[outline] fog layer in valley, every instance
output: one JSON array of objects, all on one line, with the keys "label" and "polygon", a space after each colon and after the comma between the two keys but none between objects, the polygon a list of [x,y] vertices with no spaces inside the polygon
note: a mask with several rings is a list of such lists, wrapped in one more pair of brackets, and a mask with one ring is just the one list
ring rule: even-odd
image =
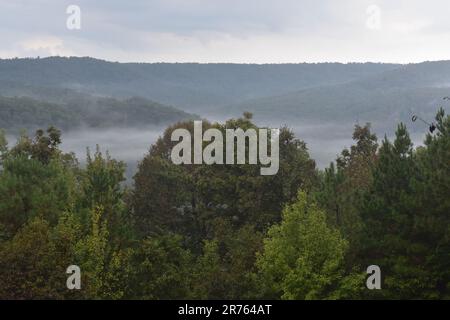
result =
[{"label": "fog layer in valley", "polygon": [[[96,129],[86,129],[74,131],[63,131],[61,149],[65,152],[74,152],[80,163],[85,165],[87,148],[94,154],[98,144],[102,153],[108,152],[112,158],[123,161],[127,164],[126,175],[130,183],[132,177],[136,171],[137,165],[149,151],[151,145],[164,133],[165,127],[159,126],[140,128]],[[272,122],[255,122],[260,126],[275,128],[286,126],[293,130],[296,137],[306,142],[310,155],[316,162],[318,168],[323,169],[329,165],[331,161],[334,161],[344,148],[348,148],[353,144],[352,135],[355,124],[339,125],[331,123],[319,123],[315,124],[307,123],[278,123],[275,118]],[[422,145],[428,128],[424,127],[422,132],[410,134],[415,146]],[[13,146],[18,137],[15,136],[8,136],[9,146]],[[225,118],[210,116],[209,121],[225,122]],[[384,133],[377,132],[376,128],[372,128],[377,135],[379,142],[384,137]],[[387,138],[393,139],[392,132]]]},{"label": "fog layer in valley", "polygon": [[[136,171],[137,165],[142,159],[148,151],[150,147],[163,133],[165,128],[161,127],[149,127],[151,128],[128,129],[88,130],[63,132],[62,142],[62,149],[66,152],[74,152],[81,164],[84,164],[86,157],[86,148],[90,149],[92,154],[96,149],[96,145],[99,145],[102,152],[108,151],[112,158],[124,161],[127,165],[127,176],[129,180]],[[353,142],[351,137],[354,123],[347,126],[340,126],[332,124],[313,125],[309,124],[305,124],[301,125],[297,124],[296,126],[288,125],[294,132],[296,136],[306,142],[311,156],[315,160],[318,167],[322,169],[328,166],[341,152],[346,147],[350,147]],[[413,134],[412,139],[416,146],[422,144],[426,131],[426,127],[423,134]],[[264,124],[273,127],[277,127],[277,125],[271,124]],[[379,141],[383,136],[378,134]]]},{"label": "fog layer in valley", "polygon": [[11,133],[26,127],[30,133],[38,128],[46,128],[51,124],[63,130],[63,151],[74,151],[82,164],[86,159],[86,146],[95,151],[97,143],[103,151],[108,150],[111,156],[128,163],[127,176],[131,177],[136,169],[136,165],[168,124],[201,117],[222,123],[231,117],[239,117],[245,112],[253,112],[256,125],[277,128],[284,125],[292,128],[297,137],[305,141],[312,157],[320,168],[324,168],[340,154],[343,148],[351,146],[355,121],[363,125],[368,121],[374,125],[372,129],[381,140],[385,133],[392,139],[398,122],[406,123],[415,144],[422,142],[428,129],[422,121],[411,122],[412,115],[416,115],[431,123],[439,107],[450,108],[450,102],[442,98],[449,94],[450,72],[450,61],[429,62],[409,65],[372,64],[338,64],[334,63],[269,65],[197,64],[134,64],[114,63],[91,58],[71,58],[53,57],[42,59],[16,59],[0,61],[0,127]]},{"label": "fog layer in valley", "polygon": [[148,151],[150,147],[164,131],[164,127],[149,127],[151,128],[128,129],[121,129],[87,130],[63,132],[61,149],[66,152],[74,152],[81,164],[84,164],[86,160],[87,147],[93,155],[98,145],[103,153],[108,152],[112,158],[123,161],[127,164],[127,176],[129,180],[134,174],[138,163],[145,155]]},{"label": "fog layer in valley", "polygon": [[[121,160],[127,163],[127,176],[130,177],[134,174],[137,164],[145,155],[148,151],[150,147],[163,133],[165,128],[153,128],[127,129],[87,130],[63,132],[62,143],[62,150],[66,152],[74,152],[81,163],[85,163],[86,153],[86,148],[90,149],[92,154],[96,149],[96,145],[99,145],[102,152],[108,151],[111,156],[116,159]],[[330,161],[334,160],[344,147],[351,145],[352,139],[351,140],[352,127],[345,128],[330,124],[321,126],[304,124],[306,125],[289,126],[295,133],[295,135],[306,142],[312,158],[316,160],[318,166],[322,168],[328,165]],[[269,126],[274,128],[279,126],[271,124]]]}]

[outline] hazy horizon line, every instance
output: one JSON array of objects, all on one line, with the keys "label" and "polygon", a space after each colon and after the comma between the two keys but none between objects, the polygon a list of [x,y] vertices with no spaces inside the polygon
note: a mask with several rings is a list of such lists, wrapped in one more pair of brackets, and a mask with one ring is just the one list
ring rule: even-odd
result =
[{"label": "hazy horizon line", "polygon": [[241,65],[280,65],[321,64],[340,64],[344,65],[351,64],[376,64],[399,65],[414,65],[426,63],[450,62],[450,59],[446,60],[426,60],[418,62],[394,62],[372,61],[348,61],[344,62],[340,61],[332,61],[288,62],[269,62],[265,63],[247,62],[238,62],[216,61],[203,62],[195,61],[127,61],[111,60],[90,56],[80,56],[72,55],[68,56],[60,55],[51,55],[47,56],[33,56],[11,57],[0,57],[0,61],[5,60],[32,60],[56,58],[77,59],[91,59],[110,63],[131,64],[201,64],[205,65],[210,64],[218,64]]}]

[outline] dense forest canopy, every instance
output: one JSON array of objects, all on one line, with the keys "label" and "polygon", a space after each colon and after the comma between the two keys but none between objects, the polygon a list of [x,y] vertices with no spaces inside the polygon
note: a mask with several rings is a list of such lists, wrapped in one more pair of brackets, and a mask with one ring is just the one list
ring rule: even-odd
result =
[{"label": "dense forest canopy", "polygon": [[91,96],[109,96],[122,100],[137,96],[178,108],[184,111],[218,119],[237,117],[245,111],[254,112],[257,120],[276,127],[282,122],[294,127],[298,123],[313,122],[342,124],[371,122],[377,133],[382,134],[395,127],[396,123],[408,122],[413,112],[430,119],[434,116],[435,106],[444,103],[440,98],[447,95],[446,88],[450,80],[450,61],[443,61],[404,65],[367,63],[267,64],[260,65],[248,64],[144,63],[116,63],[86,57],[80,58],[51,57],[39,59],[0,59],[0,96],[11,97],[29,97],[45,102],[64,104],[74,100],[82,101]]},{"label": "dense forest canopy", "polygon": [[6,130],[11,134],[18,133],[22,130],[32,131],[42,127],[55,126],[64,130],[119,128],[131,128],[148,127],[154,125],[164,125],[183,120],[199,118],[198,116],[142,98],[134,97],[123,100],[103,97],[81,96],[72,98],[60,103],[42,101],[27,97],[0,97],[0,127]]},{"label": "dense forest canopy", "polygon": [[87,57],[81,58],[50,57],[39,59],[0,59],[0,82],[17,92],[17,86],[38,87],[47,87],[69,89],[89,93],[118,97],[142,96],[152,100],[186,109],[195,109],[194,111],[206,111],[211,108],[238,102],[242,100],[281,94],[305,88],[342,83],[393,69],[399,66],[391,64],[347,64],[333,63],[311,64],[278,64],[266,65],[244,64],[209,64],[187,63],[115,63]]},{"label": "dense forest canopy", "polygon": [[[8,145],[3,133],[0,136],[0,299],[44,298],[67,299],[244,299],[262,298],[285,299],[450,299],[450,117],[441,109],[435,117],[436,132],[426,136],[423,147],[414,148],[405,125],[400,122],[393,141],[377,138],[369,125],[355,125],[352,148],[343,150],[340,156],[324,170],[318,170],[304,143],[287,128],[280,130],[280,172],[275,176],[260,176],[256,165],[175,165],[169,160],[170,134],[176,127],[192,130],[192,122],[184,121],[169,127],[141,161],[132,187],[123,188],[125,164],[98,150],[87,153],[87,166],[80,166],[74,155],[62,152],[59,146],[63,138],[59,129],[38,130],[32,138],[24,134],[14,145]],[[380,265],[383,277],[382,290],[366,290],[366,268],[370,265]],[[82,273],[82,290],[66,290],[66,267],[75,264],[81,267]],[[248,112],[244,117],[205,125],[221,130],[225,127],[257,128]]]}]

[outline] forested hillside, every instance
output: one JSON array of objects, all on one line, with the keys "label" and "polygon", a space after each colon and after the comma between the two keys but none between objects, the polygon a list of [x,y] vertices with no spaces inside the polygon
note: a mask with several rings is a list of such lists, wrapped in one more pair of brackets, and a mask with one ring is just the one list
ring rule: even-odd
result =
[{"label": "forested hillside", "polygon": [[[28,97],[45,102],[60,104],[80,104],[85,102],[92,107],[89,101],[93,99],[112,97],[120,101],[137,96],[165,105],[171,105],[185,112],[196,113],[203,117],[218,119],[237,117],[245,111],[254,112],[259,122],[276,127],[283,123],[292,126],[307,123],[332,124],[336,125],[371,122],[375,131],[381,135],[387,132],[392,134],[397,122],[409,123],[413,113],[431,121],[436,105],[448,108],[450,104],[441,99],[448,95],[450,83],[450,61],[443,61],[404,65],[367,63],[274,64],[259,65],[251,64],[141,63],[116,63],[90,58],[77,58],[51,57],[39,59],[16,59],[0,60],[0,95],[7,97]],[[33,128],[43,126],[38,117]],[[412,132],[422,128],[411,126]],[[79,117],[74,117],[75,126]],[[127,121],[121,121],[125,126]]]},{"label": "forested hillside", "polygon": [[[297,122],[318,123],[331,122],[335,124],[353,122],[371,122],[374,128],[380,133],[391,132],[396,123],[400,122],[409,123],[412,115],[417,114],[426,119],[432,120],[436,105],[441,105],[448,108],[450,104],[442,99],[449,94],[450,78],[450,62],[446,61],[404,65],[397,68],[347,82],[341,84],[318,86],[275,96],[249,100],[237,105],[224,107],[222,112],[228,116],[238,114],[245,110],[256,113],[258,119],[269,122],[275,119],[293,125]],[[411,126],[414,131],[419,127]]]},{"label": "forested hillside", "polygon": [[410,87],[390,85],[385,85],[382,81],[380,87],[370,81],[357,81],[344,84],[307,89],[275,97],[256,99],[237,105],[223,108],[223,114],[230,116],[246,110],[256,114],[258,120],[273,124],[275,118],[278,122],[292,125],[310,123],[321,124],[330,123],[337,125],[360,122],[359,123],[371,122],[377,133],[388,133],[393,134],[393,126],[399,122],[407,123],[414,132],[422,130],[423,126],[415,126],[411,124],[411,117],[416,114],[427,120],[432,121],[436,105],[445,106],[446,110],[450,107],[450,103],[444,99],[449,93],[449,87],[434,87],[430,86],[416,87]]},{"label": "forested hillside", "polygon": [[[218,107],[240,102],[247,99],[276,95],[316,86],[342,83],[396,68],[399,65],[385,64],[346,64],[332,63],[310,64],[271,64],[267,65],[241,64],[151,63],[116,63],[90,58],[76,58],[53,57],[40,59],[22,59],[0,60],[0,84],[2,83],[17,95],[20,86],[25,87],[23,91],[29,91],[29,87],[45,87],[71,89],[81,92],[125,98],[132,96],[141,96],[164,104],[173,105],[187,111],[202,113],[209,111],[215,111]],[[3,90],[3,95],[9,95]]]},{"label": "forested hillside", "polygon": [[153,125],[167,125],[178,121],[197,118],[197,116],[145,99],[135,97],[122,100],[111,98],[102,98],[84,95],[73,95],[69,93],[66,99],[62,98],[63,102],[47,102],[27,97],[0,97],[0,128],[6,129],[9,134],[16,133],[23,129],[31,132],[41,127],[55,126],[64,130],[74,130],[84,128],[132,128],[147,127]]},{"label": "forested hillside", "polygon": [[[57,129],[38,130],[34,137],[23,136],[16,145],[9,145],[0,133],[0,298],[5,299],[194,299],[249,299],[258,298],[287,299],[450,299],[450,118],[441,108],[435,119],[437,127],[435,133],[426,135],[423,147],[414,148],[404,124],[398,124],[394,140],[379,140],[368,125],[355,127],[352,147],[346,150],[325,170],[318,170],[305,145],[286,127],[280,131],[280,170],[276,176],[261,176],[257,165],[175,165],[170,161],[171,133],[176,127],[193,131],[192,122],[186,121],[170,126],[140,163],[133,187],[124,189],[120,184],[124,179],[124,164],[97,150],[88,153],[86,167],[80,167],[74,155],[60,152],[61,134]],[[257,128],[248,112],[244,117],[221,123],[204,122],[204,128],[214,128],[223,132],[226,128]],[[82,273],[82,290],[66,290],[66,267],[75,264],[81,267]],[[382,290],[366,290],[366,268],[370,265],[379,265],[382,273]]]}]

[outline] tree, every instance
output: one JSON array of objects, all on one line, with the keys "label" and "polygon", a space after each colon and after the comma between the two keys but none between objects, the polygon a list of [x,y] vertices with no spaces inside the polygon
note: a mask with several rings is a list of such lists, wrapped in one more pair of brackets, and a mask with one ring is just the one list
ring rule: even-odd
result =
[{"label": "tree", "polygon": [[[124,297],[130,247],[130,236],[123,232],[131,223],[124,220],[126,211],[123,190],[120,184],[123,180],[123,165],[108,157],[104,159],[99,151],[92,160],[88,155],[87,169],[80,169],[71,155],[65,155],[57,148],[60,142],[58,130],[48,129],[48,140],[40,130],[35,141],[30,140],[24,134],[13,148],[4,154],[0,177],[0,254],[11,267],[5,266],[5,288],[11,288],[11,295],[20,298],[32,297],[41,298],[118,298]],[[80,265],[82,272],[83,291],[68,291],[65,285],[67,267],[73,264]],[[37,277],[21,284],[21,279]],[[36,243],[31,243],[35,237]],[[41,277],[46,279],[45,284]]]},{"label": "tree", "polygon": [[449,246],[448,227],[449,223],[448,210],[448,175],[450,155],[447,148],[449,144],[448,128],[450,120],[440,111],[437,117],[438,124],[441,129],[434,137],[428,136],[424,147],[414,152],[410,138],[405,126],[400,124],[397,130],[394,143],[384,140],[379,152],[379,157],[374,173],[373,185],[367,192],[362,209],[366,236],[363,242],[363,254],[365,263],[379,265],[384,274],[384,290],[377,295],[385,298],[406,299],[433,299],[445,297],[448,293],[448,284],[445,278],[448,273],[449,259],[448,250]]},{"label": "tree", "polygon": [[4,227],[8,237],[12,236],[18,229],[30,219],[36,217],[40,217],[45,219],[53,225],[58,221],[58,217],[60,213],[71,209],[74,203],[75,197],[75,183],[73,174],[70,170],[66,170],[65,165],[57,160],[52,160],[48,164],[44,164],[35,159],[30,159],[23,155],[14,156],[9,154],[3,162],[3,169],[0,173],[0,222]]},{"label": "tree", "polygon": [[354,264],[359,253],[361,239],[363,231],[363,222],[361,218],[361,208],[365,193],[371,188],[373,181],[373,171],[377,157],[378,144],[376,135],[371,132],[369,123],[363,127],[356,125],[354,130],[353,137],[355,144],[351,146],[350,150],[344,149],[336,161],[336,167],[333,162],[325,171],[322,175],[320,186],[315,194],[320,205],[326,210],[329,222],[340,230],[342,234],[349,242],[349,254],[352,256],[349,260],[351,264]]},{"label": "tree", "polygon": [[125,180],[125,163],[111,158],[108,152],[104,156],[101,151],[98,145],[93,157],[88,148],[86,169],[79,173],[82,182],[81,186],[82,192],[79,203],[80,210],[92,210],[100,206],[103,212],[101,219],[108,222],[109,235],[111,242],[118,245],[123,242],[129,240],[133,237],[131,233],[133,221],[130,213],[126,205],[127,189],[124,188],[122,184]]},{"label": "tree", "polygon": [[56,250],[55,245],[51,238],[51,229],[48,223],[41,218],[33,218],[15,234],[13,238],[0,244],[0,299],[62,299],[65,286],[65,273],[58,273],[58,264],[61,262],[56,259]]},{"label": "tree", "polygon": [[129,279],[130,287],[127,293],[127,297],[135,299],[185,299],[191,297],[190,288],[193,261],[191,253],[182,247],[182,237],[172,234],[166,234],[164,235],[148,237],[140,241],[138,246],[134,251],[131,258],[133,269]]},{"label": "tree", "polygon": [[236,230],[233,226],[231,222],[217,217],[213,223],[212,240],[205,240],[203,245],[202,252],[197,258],[192,278],[192,285],[194,298],[205,299],[249,299],[255,297],[255,285],[252,273],[256,271],[255,266],[257,252],[261,250],[262,246],[262,234],[256,231],[254,225],[246,225]]},{"label": "tree", "polygon": [[348,244],[336,229],[332,228],[327,225],[325,213],[319,209],[315,203],[308,200],[306,193],[300,192],[297,200],[294,204],[287,206],[283,212],[281,223],[270,228],[267,237],[264,242],[264,251],[259,257],[257,262],[260,285],[263,290],[263,297],[267,298],[298,299],[326,299],[337,295],[336,291],[344,280],[346,275],[344,267],[344,260]]},{"label": "tree", "polygon": [[183,168],[173,165],[170,161],[159,156],[148,155],[139,165],[138,172],[134,178],[134,190],[132,196],[132,205],[138,230],[142,236],[160,234],[165,229],[176,233],[182,232],[192,224],[192,204],[192,197],[190,189],[194,187],[188,183],[189,178]]},{"label": "tree", "polygon": [[[273,223],[280,220],[280,213],[284,204],[294,200],[299,187],[307,189],[313,185],[316,179],[315,162],[310,159],[305,143],[295,138],[291,130],[283,127],[280,132],[280,170],[276,176],[261,176],[259,167],[254,165],[175,165],[170,160],[170,151],[174,144],[170,139],[172,131],[181,127],[193,133],[193,122],[183,122],[168,128],[163,135],[151,148],[149,153],[140,164],[138,172],[134,178],[135,188],[133,194],[132,205],[138,224],[143,226],[150,232],[165,230],[170,232],[182,234],[197,250],[201,248],[203,239],[213,239],[207,234],[213,220],[219,216],[233,223],[234,228],[237,229],[247,224],[253,224],[258,231],[264,231]],[[251,117],[247,114],[243,118],[227,120],[224,124],[203,122],[203,130],[213,128],[221,131],[225,137],[225,129],[259,129],[251,121]]]},{"label": "tree", "polygon": [[0,129],[0,167],[1,169],[2,162],[4,157],[5,157],[8,150],[8,142],[6,138],[6,134],[4,130]]}]

